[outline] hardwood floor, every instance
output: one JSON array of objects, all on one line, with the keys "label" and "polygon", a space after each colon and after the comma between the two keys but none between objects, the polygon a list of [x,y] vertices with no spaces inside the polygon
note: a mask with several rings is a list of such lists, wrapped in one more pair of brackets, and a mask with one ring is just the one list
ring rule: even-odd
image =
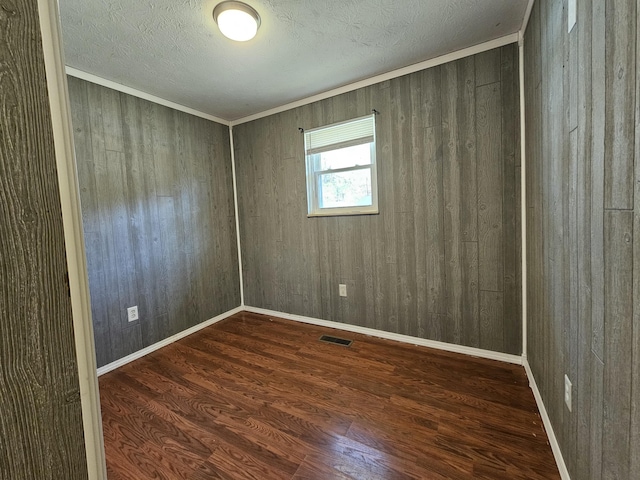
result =
[{"label": "hardwood floor", "polygon": [[[243,312],[99,378],[109,479],[368,479],[560,479],[523,367],[424,348]],[[317,341],[325,333],[355,340],[349,348]]]}]

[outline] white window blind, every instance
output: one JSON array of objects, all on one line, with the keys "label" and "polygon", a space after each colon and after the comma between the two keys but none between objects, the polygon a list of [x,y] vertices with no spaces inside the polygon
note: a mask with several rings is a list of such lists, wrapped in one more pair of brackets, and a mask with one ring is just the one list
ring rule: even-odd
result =
[{"label": "white window blind", "polygon": [[304,132],[307,181],[308,215],[314,216],[378,214],[375,132],[375,115],[370,115],[309,130]]},{"label": "white window blind", "polygon": [[372,115],[336,124],[326,127],[305,131],[305,140],[306,154],[310,155],[340,148],[361,144],[373,142],[375,129],[374,116]]}]

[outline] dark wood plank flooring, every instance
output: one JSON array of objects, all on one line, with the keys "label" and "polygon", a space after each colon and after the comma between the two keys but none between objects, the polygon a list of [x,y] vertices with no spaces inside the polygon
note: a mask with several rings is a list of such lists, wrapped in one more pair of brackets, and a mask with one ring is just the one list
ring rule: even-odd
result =
[{"label": "dark wood plank flooring", "polygon": [[[506,364],[243,312],[101,377],[100,383],[107,464],[110,479],[404,479],[557,479],[559,475],[523,367]],[[317,341],[325,333],[355,340],[349,349]]]}]

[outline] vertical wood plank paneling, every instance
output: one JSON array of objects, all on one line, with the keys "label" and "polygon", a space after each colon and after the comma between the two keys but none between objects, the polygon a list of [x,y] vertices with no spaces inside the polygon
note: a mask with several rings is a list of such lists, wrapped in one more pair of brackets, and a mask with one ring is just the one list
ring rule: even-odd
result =
[{"label": "vertical wood plank paneling", "polygon": [[[235,127],[234,132],[245,284],[245,301],[249,305],[280,310],[433,339],[520,353],[520,316],[514,291],[520,289],[514,247],[517,227],[516,179],[518,124],[517,48],[510,46],[503,58],[499,49],[398,78]],[[379,196],[380,214],[364,217],[307,218],[304,156],[300,146],[296,151],[289,129],[310,128],[370,113],[373,107],[380,112],[376,119]],[[505,313],[505,277],[513,287],[508,293],[510,314]],[[338,283],[348,284],[348,298],[338,297]],[[509,127],[503,148],[502,125]],[[515,257],[505,263],[505,250]],[[509,238],[513,245],[505,246],[502,237]],[[503,212],[503,202],[514,202]],[[505,163],[505,151],[512,157]],[[502,83],[509,82],[503,93]]]},{"label": "vertical wood plank paneling", "polygon": [[593,302],[592,332],[593,336],[593,343],[592,348],[600,359],[604,359],[604,277],[602,273],[604,269],[604,249],[603,244],[604,234],[603,211],[605,200],[604,184],[603,179],[605,175],[605,61],[605,5],[601,2],[594,0],[593,7],[592,36],[592,144],[592,238],[592,258],[593,284],[592,288]]},{"label": "vertical wood plank paneling", "polygon": [[[147,272],[152,270],[159,240],[157,207],[146,199],[147,195],[155,196],[155,175],[153,170],[146,168],[147,160],[152,154],[150,148],[152,142],[145,142],[145,137],[149,139],[150,133],[148,128],[139,129],[135,126],[143,123],[144,112],[137,98],[126,96],[121,99],[123,140],[125,149],[126,167],[130,170],[126,175],[128,183],[129,198],[127,202],[127,212],[132,221],[131,248],[133,252],[136,284],[135,288],[142,300],[138,306],[140,318],[156,318],[165,312],[161,304],[162,292],[158,285],[162,272],[152,278],[146,278],[136,272]],[[140,335],[151,343],[159,341],[162,337],[158,322],[141,322],[140,327]],[[95,252],[100,240],[100,235],[96,231],[96,247],[87,248],[87,252]],[[85,175],[80,175],[89,185],[92,181],[92,177]],[[103,314],[108,310],[103,307],[97,307],[92,309]],[[94,271],[99,274],[100,268],[88,267],[89,272]],[[80,80],[68,78],[76,84]],[[106,337],[95,334],[97,339]],[[100,360],[98,364],[103,364],[106,360]],[[77,145],[78,139],[76,134],[75,140]],[[88,227],[84,224],[85,232]],[[84,158],[81,154],[77,158]]]},{"label": "vertical wood plank paneling", "polygon": [[101,207],[106,210],[105,214],[110,217],[104,221],[110,223],[112,236],[113,254],[109,259],[113,266],[112,274],[114,283],[108,284],[107,288],[116,290],[113,295],[119,299],[116,304],[112,305],[113,321],[112,325],[115,331],[124,331],[118,342],[112,342],[112,346],[118,358],[143,348],[140,333],[139,321],[129,322],[127,316],[127,308],[136,304],[134,299],[135,295],[133,286],[135,279],[134,259],[131,250],[131,239],[129,235],[129,222],[126,207],[127,202],[125,190],[126,182],[124,175],[124,166],[121,152],[106,150],[106,159],[105,179],[107,187],[106,192],[107,197]]},{"label": "vertical wood plank paneling", "polygon": [[[540,136],[541,122],[539,117],[542,110],[540,97],[541,79],[540,55],[533,54],[541,49],[540,15],[541,2],[534,2],[524,41],[525,47],[524,61],[525,77],[524,92],[525,96],[526,154],[527,161],[525,165],[527,182],[526,189],[526,201],[527,213],[526,218],[527,248],[526,255],[527,269],[535,271],[536,275],[529,275],[527,279],[527,296],[528,314],[538,314],[542,306],[542,292],[540,286],[542,278],[541,250],[542,248],[540,223],[542,202],[540,192],[541,185],[540,176],[540,162],[532,160],[541,149],[541,140]],[[537,321],[527,321],[527,354],[531,356],[530,363],[531,368],[535,376],[540,379],[540,368],[543,363],[537,360],[541,358],[542,338],[540,331],[543,322]],[[538,306],[534,311],[533,305]]]},{"label": "vertical wood plank paneling", "polygon": [[605,256],[605,339],[604,376],[603,457],[602,474],[605,479],[623,479],[630,478],[629,461],[631,453],[630,434],[631,416],[631,379],[632,371],[630,361],[633,357],[632,347],[633,331],[633,262],[629,260],[633,259],[633,212],[606,210],[605,215],[605,240],[604,244]]},{"label": "vertical wood plank paneling", "polygon": [[[91,296],[92,322],[93,322],[94,338],[102,338],[101,342],[95,344],[96,360],[98,364],[104,364],[109,363],[112,353],[110,329],[110,324],[107,306],[107,292],[105,288],[105,283],[102,263],[100,255],[95,254],[93,255],[87,255],[87,269],[93,273],[89,277],[89,287],[91,291],[95,291],[97,293]],[[101,242],[99,233],[93,231],[89,231],[84,234],[86,251],[101,252]]]},{"label": "vertical wood plank paneling", "polygon": [[426,240],[426,305],[427,312],[442,314],[446,313],[445,258],[443,214],[444,208],[443,187],[442,127],[426,127],[424,134],[424,177],[426,192],[426,201],[421,207],[426,211],[425,223],[421,224],[421,228],[426,231],[426,236],[416,239],[417,243]]},{"label": "vertical wood plank paneling", "polygon": [[[532,361],[532,366],[541,374],[541,383],[540,388],[545,392],[551,391],[551,383],[556,378],[547,372],[555,364],[550,356],[553,351],[550,347],[552,343],[551,327],[550,322],[541,322],[538,328],[540,339],[540,357],[550,360],[545,362]],[[541,310],[538,314],[539,316],[550,315],[551,305],[551,289],[546,284],[547,278],[550,274],[549,258],[551,254],[551,248],[544,240],[545,234],[541,233],[539,237],[540,245],[540,267],[545,277],[541,279],[539,286],[540,290]],[[553,231],[549,228],[550,218],[550,195],[549,168],[540,164],[538,170],[538,175],[540,195],[540,205],[539,228],[541,232],[548,232]],[[544,55],[540,61],[541,77],[539,91],[541,113],[549,110],[550,97],[548,93],[549,65],[551,61],[551,55]],[[551,7],[549,2],[540,3],[540,50],[549,51],[549,44],[550,30],[548,26],[548,18]],[[549,145],[549,122],[541,120],[539,135],[540,139],[540,151],[544,158],[550,158]],[[548,413],[552,414],[553,405],[549,402]]]},{"label": "vertical wood plank paneling", "polygon": [[[425,170],[424,185],[426,189],[426,203],[415,207],[426,211],[425,223],[421,228],[426,230],[427,236],[416,240],[418,246],[426,238],[426,252],[427,288],[426,292],[427,312],[441,314],[445,314],[447,310],[446,299],[444,210],[443,167],[444,159],[442,113],[443,106],[440,92],[442,87],[441,78],[441,67],[425,71],[421,77],[422,91],[425,105],[424,128],[424,151],[421,152]],[[437,328],[431,320],[434,316],[428,315],[426,322],[431,330],[432,334],[441,337],[442,328]]]},{"label": "vertical wood plank paneling", "polygon": [[[572,314],[572,291],[575,287],[574,274],[572,263],[572,254],[575,250],[575,223],[571,225],[571,220],[575,218],[575,175],[572,175],[572,167],[575,163],[574,153],[576,149],[576,130],[571,124],[571,112],[577,105],[571,102],[571,77],[575,75],[575,67],[570,62],[571,39],[575,37],[576,30],[572,28],[571,32],[562,33],[565,38],[561,45],[562,51],[562,61],[553,63],[562,65],[562,99],[561,103],[564,118],[561,123],[563,130],[562,135],[557,136],[561,141],[562,154],[558,157],[563,179],[565,179],[565,188],[561,189],[561,206],[558,213],[561,218],[563,228],[561,261],[558,273],[562,292],[561,296],[562,320],[559,325],[562,332],[558,337],[562,346],[560,361],[566,375],[571,379],[575,379],[574,368],[575,363],[571,356],[571,347],[577,336],[571,334]],[[558,432],[558,438],[565,445],[566,465],[569,470],[575,471],[575,424],[574,417],[562,403],[556,415],[562,416],[562,427]],[[563,5],[562,14],[560,18],[562,27],[568,24],[568,9]]]},{"label": "vertical wood plank paneling", "polygon": [[594,0],[592,16],[592,162],[592,235],[591,239],[592,245],[591,257],[592,269],[592,351],[595,356],[593,363],[594,368],[591,380],[591,409],[592,425],[590,435],[591,477],[598,479],[602,478],[603,446],[603,414],[604,364],[603,366],[605,340],[604,335],[605,312],[604,291],[604,238],[605,170],[605,97],[606,81],[605,38],[606,34],[605,17],[605,3]]},{"label": "vertical wood plank paneling", "polygon": [[[113,225],[108,221],[112,206],[110,199],[112,184],[119,179],[113,180],[109,178],[106,157],[106,150],[100,148],[105,144],[100,141],[102,129],[97,128],[101,124],[97,115],[92,121],[93,154],[95,161],[95,178],[97,205],[98,230],[94,234],[96,241],[96,249],[89,250],[89,246],[85,240],[85,246],[87,258],[96,257],[96,263],[102,269],[94,272],[89,271],[89,278],[103,274],[104,278],[103,290],[96,291],[96,296],[105,295],[104,310],[98,311],[100,303],[92,303],[92,317],[105,318],[108,322],[109,344],[111,344],[111,350],[106,358],[108,364],[114,357],[114,351],[119,356],[130,354],[124,346],[126,341],[117,332],[121,332],[126,321],[123,317],[120,300],[118,284],[117,265],[115,258],[115,251]],[[95,343],[101,343],[101,341],[94,330]],[[83,163],[77,154],[77,164]],[[81,187],[81,200],[85,193]],[[79,176],[79,184],[84,184]],[[90,288],[95,285],[90,283]],[[90,103],[92,99],[90,95],[89,99]]]},{"label": "vertical wood plank paneling", "polygon": [[[396,263],[397,267],[398,333],[411,334],[414,329],[408,326],[415,323],[415,292],[416,275],[415,268],[414,228],[412,162],[402,162],[393,162],[394,176],[393,186],[394,194],[393,207],[397,221],[396,226],[396,237],[391,240],[397,247]],[[414,121],[412,97],[420,98],[421,92],[412,89],[411,76],[407,75],[391,81],[392,111],[393,124],[392,131],[392,158],[412,159],[412,126]],[[356,222],[346,220],[350,225]]]},{"label": "vertical wood plank paneling", "polygon": [[503,276],[504,268],[502,226],[503,217],[502,208],[503,190],[495,186],[503,184],[503,163],[501,143],[501,88],[500,83],[496,82],[476,88],[476,111],[478,155],[478,196],[479,288],[482,290],[498,292],[503,290]]},{"label": "vertical wood plank paneling", "polygon": [[476,55],[475,70],[476,87],[478,87],[492,83],[498,82],[500,81],[501,59],[500,49],[493,49]]},{"label": "vertical wood plank paneling", "polygon": [[604,355],[604,304],[604,214],[605,192],[604,182],[605,172],[605,76],[605,3],[594,0],[592,15],[592,150],[592,169],[591,173],[592,185],[591,255],[592,273],[592,342],[591,349],[596,358],[592,359],[594,368],[591,380],[591,411],[592,423],[590,438],[591,475],[595,479],[602,478],[603,403],[604,367],[603,363]]},{"label": "vertical wood plank paneling", "polygon": [[591,27],[584,19],[591,19],[592,11],[591,2],[580,2],[577,14],[583,21],[576,26],[578,39],[577,68],[577,108],[576,117],[578,151],[577,152],[578,167],[577,180],[577,244],[576,248],[578,276],[577,280],[578,310],[577,356],[576,363],[578,386],[576,397],[577,437],[575,459],[577,478],[589,478],[591,474],[590,467],[590,432],[592,428],[591,407],[591,391],[592,387],[591,368],[592,283],[591,268],[591,183],[592,153],[590,133],[592,128],[592,77],[591,53],[592,48]]},{"label": "vertical wood plank paneling", "polygon": [[635,93],[636,32],[636,0],[617,0],[606,3],[605,12],[606,31],[605,40],[605,123],[606,127],[605,158],[605,208],[633,209],[633,198],[635,103],[634,97]]},{"label": "vertical wood plank paneling", "polygon": [[[578,2],[578,22],[571,32],[566,31],[566,11],[559,2],[536,1],[525,37],[525,78],[541,80],[525,83],[527,118],[528,286],[528,357],[548,411],[571,477],[591,480],[605,478],[627,480],[635,478],[638,468],[638,424],[637,351],[638,243],[638,148],[640,133],[636,120],[638,115],[637,8],[635,1]],[[565,373],[573,380],[572,412],[564,406],[562,380]]]},{"label": "vertical wood plank paneling", "polygon": [[[548,33],[546,39],[550,57],[547,63],[547,76],[543,84],[549,118],[545,131],[545,142],[550,161],[549,168],[545,171],[546,185],[546,232],[550,232],[546,259],[551,282],[548,292],[548,313],[558,320],[548,325],[548,354],[551,361],[551,371],[564,370],[563,341],[565,299],[564,280],[565,262],[563,241],[565,233],[564,212],[564,185],[556,180],[562,178],[569,180],[564,176],[565,148],[564,135],[568,134],[565,122],[563,71],[564,50],[563,42],[557,42],[556,38],[562,38],[566,29],[563,14],[563,3],[555,2],[549,5],[546,26]],[[563,375],[547,375],[548,391],[554,392],[548,406],[549,414],[554,420],[561,421],[565,408],[563,398],[564,383]],[[560,441],[563,441],[564,429],[558,429]]]},{"label": "vertical wood plank paneling", "polygon": [[591,479],[602,479],[603,451],[603,446],[602,442],[603,436],[603,419],[604,411],[603,407],[604,387],[604,365],[601,359],[593,353],[591,360],[591,364],[592,372],[590,396],[591,394],[591,414],[590,451],[589,464]]},{"label": "vertical wood plank paneling", "polygon": [[[71,110],[74,129],[76,155],[87,160],[77,164],[79,176],[90,179],[81,189],[84,201],[82,214],[85,240],[87,246],[85,247],[89,282],[91,291],[96,293],[91,296],[93,328],[95,336],[105,340],[95,345],[97,363],[107,362],[111,354],[111,344],[109,332],[109,318],[106,307],[108,299],[108,293],[105,287],[105,281],[102,261],[100,237],[98,233],[100,229],[99,209],[97,196],[96,175],[93,159],[93,147],[91,135],[91,121],[88,106],[88,84],[82,83],[75,86],[78,90],[78,94],[72,100],[72,106]],[[75,78],[69,78],[70,83],[78,82]]]},{"label": "vertical wood plank paneling", "polygon": [[[565,216],[566,232],[564,238],[564,257],[568,260],[565,264],[564,280],[565,290],[565,307],[563,331],[563,353],[565,360],[565,371],[570,379],[578,379],[577,358],[578,328],[578,265],[577,248],[578,244],[577,205],[578,174],[577,169],[577,128],[569,132],[569,143],[564,176],[567,180],[566,184],[564,204],[566,209]],[[575,472],[576,466],[577,421],[576,415],[570,414],[565,410],[564,429],[568,447],[565,449],[567,457],[566,463],[571,470]],[[572,397],[572,410],[576,402]]]},{"label": "vertical wood plank paneling", "polygon": [[[99,367],[240,305],[228,128],[223,126],[71,77],[69,83],[92,301],[92,312]],[[127,322],[126,307],[139,306],[139,321]]]},{"label": "vertical wood plank paneling", "polygon": [[60,200],[51,118],[36,1],[19,2],[0,0],[0,202],[0,363],[0,479],[86,479],[88,475],[85,455],[79,387]]},{"label": "vertical wood plank paneling", "polygon": [[[632,348],[632,384],[630,442],[632,446],[640,446],[640,129],[636,125],[635,135],[634,170],[635,175],[634,192],[633,245],[633,303],[632,308],[633,312],[632,327],[633,331]],[[640,64],[636,63],[635,68],[636,72],[635,99],[635,113],[636,123],[640,118],[640,76],[638,72]],[[629,472],[640,472],[640,449],[631,447]],[[640,35],[636,34],[636,52],[640,51]],[[640,9],[636,9],[636,22],[640,22]]]},{"label": "vertical wood plank paneling", "polygon": [[475,57],[471,56],[455,62],[457,66],[458,95],[461,99],[459,103],[458,131],[460,138],[461,183],[463,187],[461,193],[461,233],[463,241],[478,241],[478,208],[477,175],[477,153],[475,97]]},{"label": "vertical wood plank paneling", "polygon": [[[378,258],[384,258],[381,274],[378,275],[380,288],[382,293],[380,297],[382,314],[377,323],[376,328],[390,329],[392,331],[398,331],[397,255],[397,246],[395,241],[396,221],[396,211],[393,205],[395,191],[394,187],[395,175],[393,157],[393,107],[396,101],[392,94],[395,79],[382,84],[375,103],[381,107],[377,110],[386,114],[379,115],[376,120],[376,133],[378,168],[378,183],[379,205],[386,204],[393,207],[381,210],[377,227],[377,235],[380,239]],[[334,257],[328,260],[335,263],[336,258]],[[378,158],[378,152],[382,153]]]},{"label": "vertical wood plank paneling", "polygon": [[[478,242],[463,242],[462,263],[464,266],[462,282],[462,324],[464,328],[462,335],[462,344],[467,345],[480,345],[480,333],[481,329],[480,320],[478,280]],[[508,345],[509,348],[517,348],[517,344]]]},{"label": "vertical wood plank paneling", "polygon": [[[521,179],[521,174],[522,166],[517,166],[515,170],[516,186],[515,192],[516,212],[516,222],[515,226],[516,230],[515,240],[516,244],[516,251],[515,274],[516,290],[515,294],[516,298],[516,309],[515,314],[519,320],[519,340],[522,340],[523,325],[522,320],[522,308],[523,304],[522,283],[522,223],[523,219],[521,214],[522,208],[522,183],[516,179]],[[505,324],[505,328],[508,329],[512,327]],[[522,346],[518,351],[522,354]]]},{"label": "vertical wood plank paneling", "polygon": [[[428,229],[427,216],[428,206],[427,195],[433,191],[433,186],[428,186],[426,173],[429,162],[435,162],[436,153],[433,144],[427,152],[427,137],[426,132],[430,128],[423,128],[420,121],[412,121],[411,142],[412,146],[411,159],[411,164],[414,190],[413,195],[413,210],[414,238],[410,240],[414,246],[419,244],[427,238]],[[429,312],[427,298],[429,297],[428,282],[429,272],[434,271],[427,263],[427,250],[422,248],[415,248],[415,319],[416,329],[415,336],[422,337],[426,335],[426,326],[423,319],[427,318]],[[412,107],[413,113],[418,119],[424,116],[426,109],[426,98],[421,77],[411,76],[411,91],[421,95],[412,95],[413,100]],[[367,285],[367,290],[371,289],[373,295],[373,285]],[[373,262],[373,258],[369,257],[367,261]],[[374,313],[367,311],[367,317]],[[439,261],[434,264],[439,266]],[[365,262],[365,268],[369,267]],[[435,278],[441,278],[438,274]]]},{"label": "vertical wood plank paneling", "polygon": [[457,64],[452,62],[441,67],[442,116],[443,150],[442,162],[443,166],[442,175],[442,188],[444,195],[444,225],[445,251],[445,286],[447,294],[447,312],[448,320],[445,326],[444,340],[453,343],[460,343],[461,334],[462,300],[462,270],[461,253],[462,249],[461,234],[461,167],[461,140],[459,132],[459,126],[475,120],[471,118],[459,118],[458,113],[458,71]]},{"label": "vertical wood plank paneling", "polygon": [[504,301],[502,292],[483,291],[481,290],[479,296],[480,302],[480,347],[487,350],[504,351],[504,340],[503,307]]},{"label": "vertical wood plank paneling", "polygon": [[502,255],[504,259],[503,267],[504,313],[504,345],[514,348],[509,353],[520,353],[518,343],[521,339],[521,324],[507,319],[519,318],[517,296],[520,283],[516,278],[519,256],[516,254],[520,251],[516,238],[518,232],[516,218],[520,214],[516,210],[518,203],[516,197],[516,186],[520,180],[516,175],[516,163],[518,143],[517,139],[520,133],[519,122],[512,120],[519,118],[518,85],[516,78],[518,72],[517,45],[509,45],[501,48],[501,106],[502,110],[501,119],[501,128],[503,183],[502,217],[503,231],[503,250]]}]

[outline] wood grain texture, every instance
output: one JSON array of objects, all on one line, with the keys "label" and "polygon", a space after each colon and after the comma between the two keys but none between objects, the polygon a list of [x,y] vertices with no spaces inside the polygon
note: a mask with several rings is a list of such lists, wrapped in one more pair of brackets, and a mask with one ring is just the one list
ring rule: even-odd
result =
[{"label": "wood grain texture", "polygon": [[606,28],[605,43],[605,75],[606,79],[605,96],[605,123],[606,127],[605,158],[605,208],[633,209],[634,171],[635,108],[636,60],[636,37],[637,31],[636,2],[631,0],[615,0],[607,3],[605,9]]},{"label": "wood grain texture", "polygon": [[503,170],[503,159],[500,153],[502,149],[501,122],[501,84],[497,82],[478,87],[476,93],[476,108],[478,123],[477,133],[478,143],[478,199],[479,285],[480,289],[497,292],[503,290],[503,276],[504,260],[502,223],[503,217],[503,190],[496,188],[496,183],[502,186]]},{"label": "wood grain texture", "polygon": [[347,334],[354,342],[349,349],[317,341],[322,333],[345,337],[344,332],[243,312],[99,378],[109,478],[143,480],[149,478],[223,479],[460,479],[555,479],[559,477],[523,367],[422,348],[357,334]]},{"label": "wood grain texture", "polygon": [[633,212],[625,211],[605,211],[605,336],[607,343],[605,350],[604,367],[603,468],[602,472],[603,478],[631,478],[630,463],[631,448],[630,437],[631,388],[633,349],[633,263],[629,260],[633,258]]},{"label": "wood grain texture", "polygon": [[[504,318],[519,318],[521,307],[518,300],[521,289],[521,280],[518,266],[521,262],[521,242],[517,241],[521,230],[519,220],[521,216],[519,198],[520,178],[516,170],[520,162],[520,110],[519,106],[518,51],[509,45],[501,49],[501,106],[502,110],[501,119],[502,123],[501,129],[503,180],[502,220],[503,228],[503,264]],[[509,353],[520,353],[521,348],[514,348],[522,338],[522,327],[520,322],[504,321],[504,342],[505,348],[510,348]]]},{"label": "wood grain texture", "polygon": [[[516,240],[516,166],[519,162],[517,46],[512,45],[378,84],[234,127],[235,154],[238,178],[239,216],[243,255],[245,304],[453,343],[481,347],[481,339],[505,352],[521,354],[520,319],[515,293],[520,287],[516,260],[521,255]],[[372,216],[307,218],[303,139],[296,127],[311,128],[368,114],[376,108],[376,128],[380,214]],[[507,302],[493,310],[491,331],[481,332],[480,289],[500,294]],[[348,298],[338,297],[338,283],[348,284]]]},{"label": "wood grain texture", "polygon": [[[635,178],[634,188],[633,245],[633,274],[632,337],[632,358],[631,362],[632,368],[631,384],[632,400],[631,407],[630,446],[640,445],[640,403],[638,397],[640,390],[640,326],[640,277],[640,251],[640,161],[636,160],[640,158],[640,129],[636,127],[635,134],[634,168]],[[630,456],[629,472],[640,472],[640,449],[631,447]],[[635,113],[636,119],[640,118],[640,78],[637,74],[638,64],[636,70],[635,101]],[[640,35],[636,35],[636,52],[640,51]],[[640,10],[636,10],[636,22],[640,21]]]},{"label": "wood grain texture", "polygon": [[[82,206],[98,366],[107,364],[238,306],[240,302],[228,128],[220,125],[69,76],[69,84]],[[138,305],[140,320],[128,323],[126,308]]]},{"label": "wood grain texture", "polygon": [[[636,120],[638,114],[637,5],[631,1],[578,2],[578,22],[571,32],[566,31],[566,10],[560,2],[536,1],[525,36],[525,79],[525,86],[527,157],[527,179],[528,357],[572,478],[589,479],[615,478],[625,480],[637,477],[638,397],[636,362],[638,355],[637,327],[638,229],[638,141],[640,133]],[[572,412],[564,406],[562,377],[566,373],[573,382]]]},{"label": "wood grain texture", "polygon": [[0,211],[0,372],[0,479],[87,479],[79,387],[60,202],[52,128],[36,0],[19,2],[2,0],[0,6]]},{"label": "wood grain texture", "polygon": [[[591,270],[592,263],[591,254],[591,233],[592,191],[591,186],[592,152],[590,135],[593,123],[592,115],[593,103],[591,94],[592,86],[592,53],[591,49],[592,37],[591,28],[577,28],[578,47],[577,60],[577,77],[585,80],[577,82],[576,117],[578,151],[577,206],[576,211],[578,228],[576,252],[578,265],[577,266],[578,311],[577,318],[577,357],[574,367],[576,368],[579,388],[576,394],[576,404],[577,440],[575,449],[576,478],[590,478],[590,433],[593,423],[591,416],[591,393],[593,380],[591,374],[591,341],[592,318],[593,314],[591,292],[592,279]],[[591,18],[592,12],[591,2],[582,2],[577,13],[581,18]]]}]

